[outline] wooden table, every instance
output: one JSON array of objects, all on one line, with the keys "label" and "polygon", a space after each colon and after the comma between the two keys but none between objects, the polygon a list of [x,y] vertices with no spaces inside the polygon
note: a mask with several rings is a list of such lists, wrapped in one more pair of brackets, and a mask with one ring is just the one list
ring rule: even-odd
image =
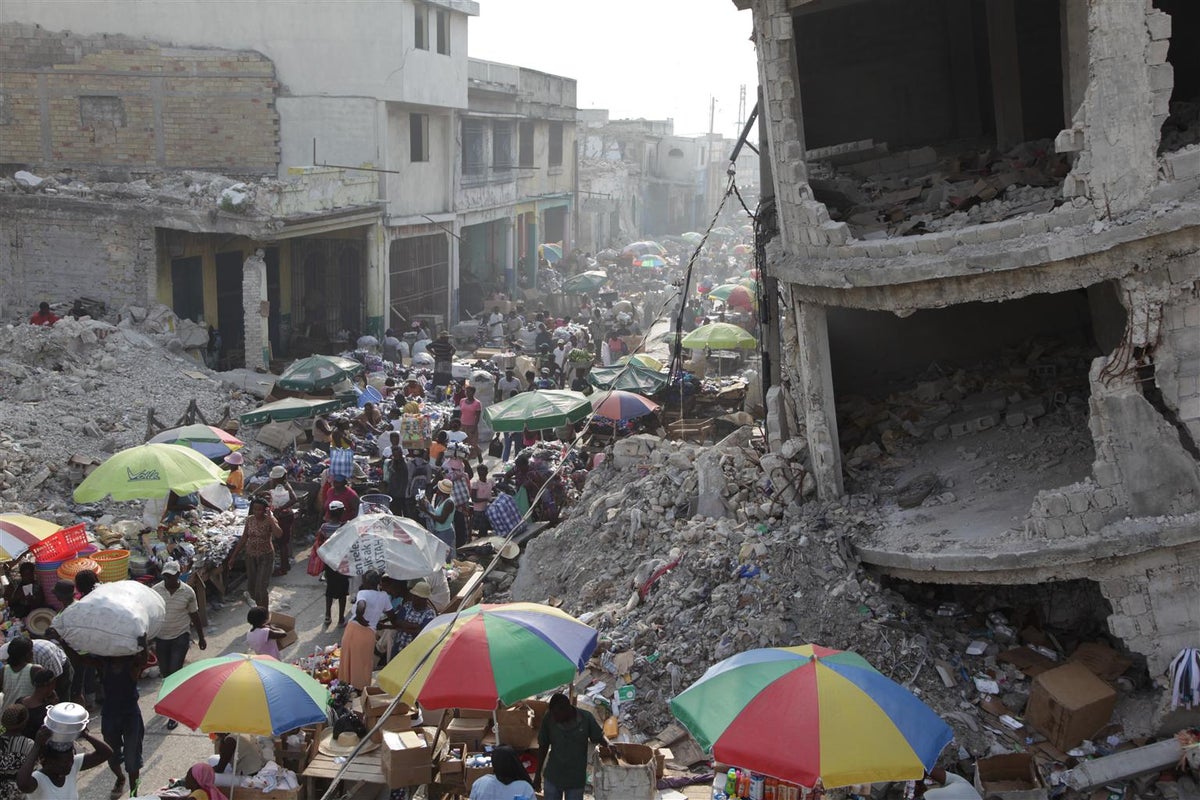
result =
[{"label": "wooden table", "polygon": [[[378,750],[370,753],[361,754],[351,762],[342,777],[342,782],[354,784],[350,794],[354,794],[365,784],[385,786],[386,781],[382,771],[381,759]],[[332,757],[317,753],[302,774],[306,784],[306,798],[320,798],[322,793],[317,788],[317,781],[332,781],[337,775],[343,765],[337,764]]]}]

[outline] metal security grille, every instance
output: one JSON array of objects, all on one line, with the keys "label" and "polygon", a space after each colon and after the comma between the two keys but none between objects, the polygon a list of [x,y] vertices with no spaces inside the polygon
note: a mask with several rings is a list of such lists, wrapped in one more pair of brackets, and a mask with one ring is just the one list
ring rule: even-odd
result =
[{"label": "metal security grille", "polygon": [[485,121],[477,119],[462,119],[462,170],[464,176],[485,176],[487,171],[487,154],[485,148]]},{"label": "metal security grille", "polygon": [[390,292],[390,326],[398,330],[405,330],[417,316],[443,315],[447,312],[450,267],[448,238],[445,234],[433,234],[396,240],[391,243],[389,254]]}]

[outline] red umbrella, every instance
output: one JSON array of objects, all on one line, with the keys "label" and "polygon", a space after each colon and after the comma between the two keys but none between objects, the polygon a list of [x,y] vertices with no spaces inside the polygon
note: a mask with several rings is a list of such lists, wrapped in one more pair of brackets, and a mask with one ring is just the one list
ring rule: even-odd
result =
[{"label": "red umbrella", "polygon": [[736,308],[750,311],[754,309],[756,304],[755,298],[748,288],[743,286],[738,286],[730,292],[725,302],[731,308]]}]

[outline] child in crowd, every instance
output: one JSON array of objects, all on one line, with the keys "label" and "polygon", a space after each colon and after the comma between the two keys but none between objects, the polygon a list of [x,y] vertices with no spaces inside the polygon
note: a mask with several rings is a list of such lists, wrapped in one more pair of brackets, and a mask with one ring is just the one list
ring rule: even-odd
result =
[{"label": "child in crowd", "polygon": [[278,659],[280,654],[278,641],[286,636],[286,632],[269,624],[270,616],[268,609],[256,606],[248,611],[247,618],[250,629],[246,636],[247,645],[254,654],[267,655]]}]

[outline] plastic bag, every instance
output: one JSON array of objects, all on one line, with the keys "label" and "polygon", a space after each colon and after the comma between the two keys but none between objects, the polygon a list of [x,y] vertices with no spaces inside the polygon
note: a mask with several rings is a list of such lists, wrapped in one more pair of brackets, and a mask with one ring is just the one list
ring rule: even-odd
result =
[{"label": "plastic bag", "polygon": [[154,590],[136,581],[125,580],[100,585],[85,597],[75,602],[59,614],[54,625],[59,635],[77,651],[94,655],[114,657],[135,655],[140,651],[139,638],[153,639],[158,634],[165,617],[165,605],[161,596]]},{"label": "plastic bag", "polygon": [[317,546],[314,545],[307,563],[307,574],[314,577],[319,576],[323,573],[324,564],[317,552]]}]

